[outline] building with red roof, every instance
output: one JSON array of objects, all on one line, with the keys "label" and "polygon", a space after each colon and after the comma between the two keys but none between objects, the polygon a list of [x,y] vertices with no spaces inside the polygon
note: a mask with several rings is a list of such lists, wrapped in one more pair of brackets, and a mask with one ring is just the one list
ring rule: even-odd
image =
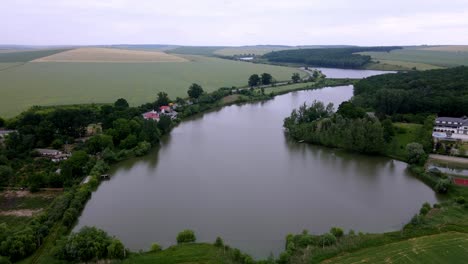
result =
[{"label": "building with red roof", "polygon": [[149,120],[159,121],[159,115],[156,111],[152,110],[152,111],[144,113],[143,116],[144,119]]}]

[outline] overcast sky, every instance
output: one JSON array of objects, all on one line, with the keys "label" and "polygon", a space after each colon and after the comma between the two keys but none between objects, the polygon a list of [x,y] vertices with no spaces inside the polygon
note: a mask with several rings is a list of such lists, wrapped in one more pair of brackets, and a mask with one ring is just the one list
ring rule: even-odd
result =
[{"label": "overcast sky", "polygon": [[468,44],[468,0],[393,0],[389,1],[365,0],[184,0],[0,0],[0,15],[3,24],[0,28],[0,44],[36,44],[43,45],[58,44],[150,44],[211,45],[240,45],[273,44],[298,45],[315,44],[395,45],[432,44]]}]

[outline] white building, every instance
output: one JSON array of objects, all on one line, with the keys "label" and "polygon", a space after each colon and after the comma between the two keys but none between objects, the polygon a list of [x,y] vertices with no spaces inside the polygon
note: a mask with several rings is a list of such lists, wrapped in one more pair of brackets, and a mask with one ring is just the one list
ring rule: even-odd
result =
[{"label": "white building", "polygon": [[435,123],[433,130],[433,137],[437,139],[448,140],[455,140],[468,141],[468,118],[465,116],[460,118],[446,117],[440,117],[436,118]]}]

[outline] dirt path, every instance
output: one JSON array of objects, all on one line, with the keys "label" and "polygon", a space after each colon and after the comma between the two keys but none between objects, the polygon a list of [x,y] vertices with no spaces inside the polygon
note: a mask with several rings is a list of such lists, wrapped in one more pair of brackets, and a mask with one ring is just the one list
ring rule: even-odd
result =
[{"label": "dirt path", "polygon": [[13,216],[26,217],[30,217],[37,213],[41,212],[44,209],[19,209],[21,210],[16,210],[0,211],[0,215],[3,216]]},{"label": "dirt path", "polygon": [[457,163],[462,164],[468,164],[468,158],[464,158],[458,157],[448,156],[436,154],[431,154],[429,157],[430,159],[442,161]]}]

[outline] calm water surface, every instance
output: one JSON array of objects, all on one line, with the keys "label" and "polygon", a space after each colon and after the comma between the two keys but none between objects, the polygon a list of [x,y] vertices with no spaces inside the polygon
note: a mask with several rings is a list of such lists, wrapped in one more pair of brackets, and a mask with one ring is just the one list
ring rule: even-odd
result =
[{"label": "calm water surface", "polygon": [[388,71],[366,70],[348,69],[326,68],[314,68],[319,70],[329,78],[350,78],[357,79],[364,78],[376,75],[384,74],[389,73],[397,73],[394,71]]},{"label": "calm water surface", "polygon": [[286,139],[282,127],[283,119],[290,114],[291,110],[306,101],[320,100],[337,104],[352,97],[352,85],[311,91],[302,91],[279,96],[270,101],[239,106],[229,106],[182,123],[163,142],[159,149],[145,157],[120,163],[112,172],[112,179],[102,183],[87,204],[75,230],[86,225],[94,225],[121,239],[132,250],[147,249],[153,241],[166,247],[174,243],[178,232],[187,228],[195,230],[198,241],[211,242],[219,235],[229,244],[257,257],[267,257],[271,251],[276,254],[283,250],[285,236],[289,233],[297,233],[307,229],[314,233],[326,232],[330,227],[335,226],[366,232],[380,232],[398,229],[418,211],[423,202],[437,202],[433,191],[405,171],[407,164],[382,157],[366,156],[310,145],[291,142]]}]

